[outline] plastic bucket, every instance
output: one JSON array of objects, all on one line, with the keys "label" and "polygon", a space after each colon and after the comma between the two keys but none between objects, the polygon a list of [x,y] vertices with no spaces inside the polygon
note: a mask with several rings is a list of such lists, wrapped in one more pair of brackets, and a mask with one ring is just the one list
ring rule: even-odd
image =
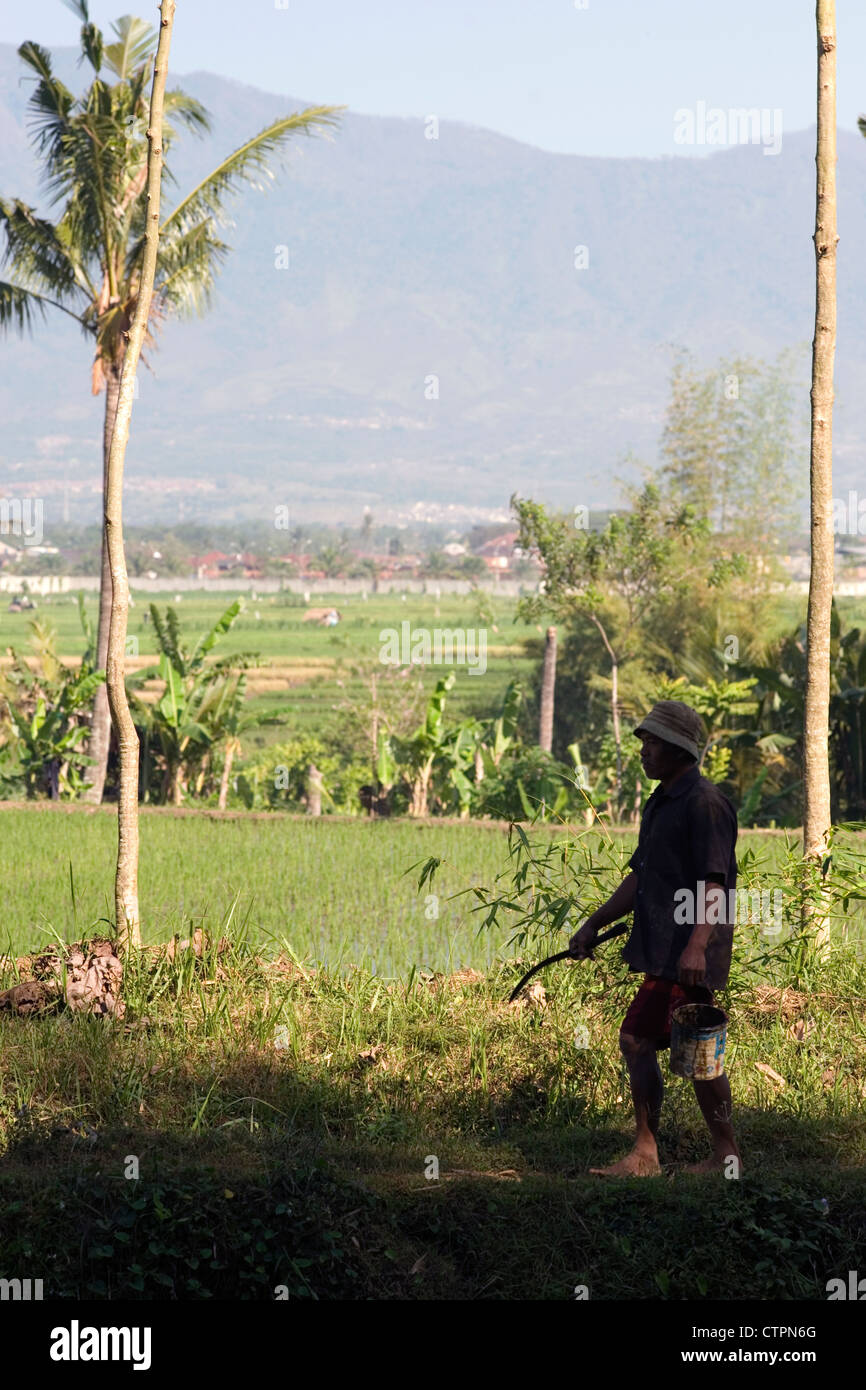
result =
[{"label": "plastic bucket", "polygon": [[695,1080],[711,1080],[723,1075],[726,1038],[727,1016],[721,1008],[707,1004],[686,1004],[678,1007],[672,1015],[670,1054],[670,1070],[674,1075]]}]

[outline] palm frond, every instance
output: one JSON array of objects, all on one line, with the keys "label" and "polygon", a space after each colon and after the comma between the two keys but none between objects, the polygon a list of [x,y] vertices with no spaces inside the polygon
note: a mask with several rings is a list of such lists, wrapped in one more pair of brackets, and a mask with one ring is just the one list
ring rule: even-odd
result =
[{"label": "palm frond", "polygon": [[5,227],[6,243],[2,260],[13,267],[17,278],[30,288],[49,292],[61,299],[74,293],[78,288],[75,266],[54,225],[48,221],[37,216],[33,208],[17,199],[10,203],[0,199],[0,222]]},{"label": "palm frond", "polygon": [[150,614],[154,629],[158,648],[162,653],[166,653],[167,651],[165,630],[159,610],[155,603],[150,603],[149,608]]},{"label": "palm frond", "polygon": [[177,222],[186,228],[207,217],[217,222],[225,222],[225,199],[238,193],[243,185],[262,187],[274,177],[270,164],[271,159],[282,151],[291,138],[298,134],[312,136],[335,126],[339,118],[337,113],[343,108],[320,106],[277,119],[229,155],[176,206],[164,221],[160,234]]},{"label": "palm frond", "polygon": [[94,23],[87,23],[82,26],[81,34],[82,58],[86,57],[94,71],[98,74],[102,65],[104,53],[104,39],[101,31]]},{"label": "palm frond", "polygon": [[40,154],[45,156],[49,165],[62,155],[62,139],[67,130],[75,99],[67,87],[54,75],[49,52],[33,41],[27,41],[18,46],[18,56],[39,78],[28,104],[28,123],[33,131],[35,143]]},{"label": "palm frond", "polygon": [[47,304],[41,297],[24,288],[4,281],[0,281],[0,329],[15,328],[20,334],[32,329],[35,316],[45,317]]},{"label": "palm frond", "polygon": [[82,23],[81,36],[82,53],[79,59],[79,67],[86,57],[97,73],[102,65],[103,45],[103,37],[101,31],[90,19],[88,5],[85,0],[62,0],[66,6]]},{"label": "palm frond", "polygon": [[0,280],[0,330],[11,327],[20,332],[31,330],[36,313],[44,317],[48,307],[56,308],[74,318],[83,328],[85,326],[81,318],[61,303],[24,287]]},{"label": "palm frond", "polygon": [[215,235],[213,221],[208,219],[172,237],[172,228],[165,239],[160,241],[155,292],[164,305],[168,306],[180,318],[203,314],[211,302],[218,268],[230,248]]},{"label": "palm frond", "polygon": [[185,653],[182,645],[180,623],[176,609],[171,606],[167,606],[165,620],[167,637],[165,650],[172,662],[182,674],[186,674],[187,663]]},{"label": "palm frond", "polygon": [[211,130],[210,114],[199,101],[180,89],[173,89],[165,92],[164,109],[168,125],[171,126],[173,117],[175,122],[183,125],[195,134],[205,134]]},{"label": "palm frond", "polygon": [[147,22],[135,16],[125,15],[111,25],[117,37],[117,42],[104,46],[104,61],[121,81],[127,80],[134,70],[147,63],[154,55],[156,43],[156,33]]}]

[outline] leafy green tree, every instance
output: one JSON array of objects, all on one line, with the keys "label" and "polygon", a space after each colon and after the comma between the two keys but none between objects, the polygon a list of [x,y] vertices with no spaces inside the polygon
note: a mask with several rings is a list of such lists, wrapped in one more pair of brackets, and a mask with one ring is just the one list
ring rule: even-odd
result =
[{"label": "leafy green tree", "polygon": [[[127,337],[138,297],[144,241],[144,194],[147,160],[148,87],[155,50],[155,33],[144,20],[126,15],[113,23],[114,41],[109,43],[89,16],[87,0],[67,0],[81,22],[81,57],[93,74],[89,85],[77,98],[54,73],[50,53],[34,41],[23,42],[17,53],[36,82],[29,103],[31,135],[51,204],[60,210],[53,222],[19,199],[0,198],[0,222],[5,232],[4,258],[12,277],[0,282],[0,328],[26,329],[52,309],[76,320],[93,347],[92,392],[106,391],[102,450],[106,470]],[[244,187],[259,187],[271,176],[274,159],[297,134],[311,135],[335,124],[336,107],[318,106],[278,118],[229,154],[201,181],[177,200],[159,228],[159,254],[147,342],[152,348],[163,320],[203,313],[211,302],[217,270],[230,249],[221,236],[230,198]],[[170,179],[170,155],[180,127],[201,135],[210,128],[207,113],[198,101],[177,88],[165,93],[163,147],[168,160],[163,176]],[[110,734],[107,698],[100,686],[92,719],[92,801],[101,800]],[[104,538],[97,659],[105,667],[110,611],[111,579]]]},{"label": "leafy green tree", "polygon": [[739,577],[743,598],[749,601],[751,620],[758,618],[771,583],[783,576],[777,560],[787,551],[791,534],[799,530],[805,468],[804,423],[800,418],[795,355],[786,352],[773,364],[745,357],[724,359],[708,370],[698,369],[684,353],[676,357],[671,383],[671,395],[661,442],[660,486],[693,506],[696,515],[709,521],[714,531],[744,558]]},{"label": "leafy green tree", "polygon": [[[670,669],[686,649],[691,635],[707,617],[729,576],[730,561],[715,550],[709,522],[697,515],[693,506],[668,499],[656,484],[650,482],[628,496],[631,508],[622,515],[612,514],[601,530],[575,529],[572,517],[549,515],[543,506],[529,500],[511,499],[520,526],[519,547],[536,552],[544,566],[543,592],[521,599],[518,611],[530,621],[549,613],[564,624],[580,623],[591,639],[587,657],[593,667],[587,679],[606,688],[616,756],[616,770],[613,803],[617,815],[622,811],[623,713],[638,714],[655,671]],[[585,731],[569,730],[568,742],[578,733],[583,741]],[[570,648],[567,640],[559,678]]]},{"label": "leafy green tree", "polygon": [[349,561],[345,541],[337,544],[326,543],[319,548],[315,562],[317,567],[321,569],[327,578],[339,578],[344,576],[349,565]]},{"label": "leafy green tree", "polygon": [[434,578],[446,576],[451,571],[451,562],[448,556],[439,550],[432,550],[425,557],[421,567],[422,573]]},{"label": "leafy green tree", "polygon": [[[831,607],[829,741],[833,821],[866,819],[866,637],[859,627],[844,631],[835,601]],[[739,668],[756,679],[755,694],[759,702],[758,722],[763,738],[773,737],[784,760],[785,783],[771,802],[765,796],[760,804],[764,815],[770,812],[792,826],[802,822],[802,784],[800,779],[807,664],[807,632],[805,622],[778,642],[768,644],[762,657]],[[775,791],[771,781],[765,791]]]}]

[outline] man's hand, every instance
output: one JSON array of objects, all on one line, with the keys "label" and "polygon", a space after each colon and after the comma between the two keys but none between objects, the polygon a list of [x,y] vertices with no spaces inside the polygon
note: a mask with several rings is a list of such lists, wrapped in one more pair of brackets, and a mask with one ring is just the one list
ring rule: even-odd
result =
[{"label": "man's hand", "polygon": [[679,959],[678,966],[678,976],[680,984],[684,986],[699,986],[705,984],[706,956],[705,950],[702,946],[689,942]]},{"label": "man's hand", "polygon": [[577,932],[570,938],[569,948],[573,957],[579,960],[592,959],[592,948],[598,933],[598,928],[593,925],[590,917]]}]

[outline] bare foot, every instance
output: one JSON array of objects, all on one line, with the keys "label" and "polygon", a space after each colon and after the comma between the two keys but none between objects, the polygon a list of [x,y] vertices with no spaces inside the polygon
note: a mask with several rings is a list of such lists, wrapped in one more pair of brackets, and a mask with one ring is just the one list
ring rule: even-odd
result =
[{"label": "bare foot", "polygon": [[657,1157],[651,1154],[633,1150],[627,1156],[615,1163],[605,1167],[597,1168],[590,1168],[589,1172],[598,1176],[616,1178],[641,1177],[647,1177],[659,1175],[661,1170]]},{"label": "bare foot", "polygon": [[697,1163],[686,1165],[683,1171],[687,1173],[699,1175],[714,1173],[722,1173],[727,1176],[739,1178],[743,1175],[742,1161],[739,1154],[731,1154],[719,1155],[715,1154]]}]

